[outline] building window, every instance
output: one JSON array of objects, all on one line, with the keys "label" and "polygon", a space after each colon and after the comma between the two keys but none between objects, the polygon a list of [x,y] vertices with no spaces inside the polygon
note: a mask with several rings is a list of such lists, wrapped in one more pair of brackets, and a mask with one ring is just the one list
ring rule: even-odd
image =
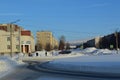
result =
[{"label": "building window", "polygon": [[31,42],[29,41],[27,41],[26,44],[31,44]]},{"label": "building window", "polygon": [[24,41],[21,41],[21,44],[24,44]]},{"label": "building window", "polygon": [[16,45],[16,49],[19,50],[19,45]]},{"label": "building window", "polygon": [[50,38],[48,36],[47,41],[50,41]]},{"label": "building window", "polygon": [[11,49],[11,46],[9,45],[7,45],[7,49]]},{"label": "building window", "polygon": [[19,37],[16,37],[16,40],[19,41]]},{"label": "building window", "polygon": [[7,37],[7,41],[10,41],[10,37]]}]

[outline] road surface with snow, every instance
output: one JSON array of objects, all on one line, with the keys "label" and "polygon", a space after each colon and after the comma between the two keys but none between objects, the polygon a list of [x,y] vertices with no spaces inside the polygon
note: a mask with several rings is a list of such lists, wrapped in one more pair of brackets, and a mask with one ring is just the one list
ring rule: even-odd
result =
[{"label": "road surface with snow", "polygon": [[[36,63],[29,66],[22,62],[21,63],[21,58],[22,60],[23,56],[19,56],[11,58],[7,57],[0,57],[0,80],[102,80],[120,80],[117,76],[117,78],[109,77],[102,77],[102,78],[94,76],[78,75],[71,74],[72,72],[81,71],[85,71],[90,72],[88,71],[98,72],[102,72],[109,73],[107,72],[118,73],[119,75],[120,71],[120,68],[119,70],[120,64],[120,58],[119,60],[120,55],[120,50],[117,55],[115,50],[100,49],[92,48],[86,48],[88,49],[80,50],[81,49],[72,50],[72,54],[58,55],[58,52],[54,52],[54,55],[48,55],[46,58],[40,51],[40,55],[36,57],[37,56],[31,57],[33,58],[25,57],[24,61],[25,60],[26,60],[30,62],[32,61],[35,62],[37,61],[37,65]],[[42,67],[38,64],[42,61],[42,62],[46,62],[50,61],[49,63],[42,65]],[[49,70],[53,70],[54,72],[50,72]],[[64,70],[68,72],[66,73],[62,72],[65,71]],[[56,72],[55,70],[59,71],[60,72]],[[41,69],[39,68],[41,67]],[[63,59],[60,59],[61,58]]]},{"label": "road surface with snow", "polygon": [[14,71],[13,71],[9,74],[1,78],[0,80],[102,80],[100,79],[105,80],[120,80],[116,78],[117,79],[112,78],[114,79],[110,78],[100,78],[94,77],[96,78],[92,77],[88,77],[75,75],[61,74],[54,73],[44,72],[41,71],[36,69],[35,67],[34,69],[34,65],[29,66],[27,65],[24,65],[20,66],[14,69]]}]

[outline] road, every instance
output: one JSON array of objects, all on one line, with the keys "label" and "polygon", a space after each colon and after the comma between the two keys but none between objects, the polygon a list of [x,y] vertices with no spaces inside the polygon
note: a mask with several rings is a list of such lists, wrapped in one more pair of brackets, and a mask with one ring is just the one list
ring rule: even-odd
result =
[{"label": "road", "polygon": [[29,65],[25,64],[27,65],[23,65],[15,68],[14,71],[13,71],[9,74],[0,79],[1,80],[120,80],[120,79],[116,79],[104,78],[95,78],[91,77],[79,76],[75,75],[77,76],[73,75],[61,74],[46,72],[44,72],[36,69],[35,66],[37,64]]}]

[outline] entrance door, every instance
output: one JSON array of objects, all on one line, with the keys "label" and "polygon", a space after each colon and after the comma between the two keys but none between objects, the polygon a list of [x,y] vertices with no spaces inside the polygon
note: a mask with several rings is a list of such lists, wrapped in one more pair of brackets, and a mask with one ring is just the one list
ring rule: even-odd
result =
[{"label": "entrance door", "polygon": [[23,45],[21,45],[21,50],[23,53]]},{"label": "entrance door", "polygon": [[29,45],[25,45],[25,52],[28,53],[29,51]]}]

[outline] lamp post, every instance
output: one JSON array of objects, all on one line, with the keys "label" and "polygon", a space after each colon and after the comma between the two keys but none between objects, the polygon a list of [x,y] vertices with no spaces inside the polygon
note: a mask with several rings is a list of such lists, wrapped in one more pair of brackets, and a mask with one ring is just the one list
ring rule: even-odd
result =
[{"label": "lamp post", "polygon": [[116,41],[116,45],[117,55],[118,53],[118,31],[115,32]]},{"label": "lamp post", "polygon": [[[17,20],[9,23],[9,26],[10,26],[10,56],[12,57],[13,56],[12,53],[13,53],[13,39],[12,38],[13,38],[13,24],[19,22],[20,20]],[[20,39],[20,38],[19,39]],[[20,40],[19,40],[20,41]],[[20,42],[19,43],[20,43]]]}]

